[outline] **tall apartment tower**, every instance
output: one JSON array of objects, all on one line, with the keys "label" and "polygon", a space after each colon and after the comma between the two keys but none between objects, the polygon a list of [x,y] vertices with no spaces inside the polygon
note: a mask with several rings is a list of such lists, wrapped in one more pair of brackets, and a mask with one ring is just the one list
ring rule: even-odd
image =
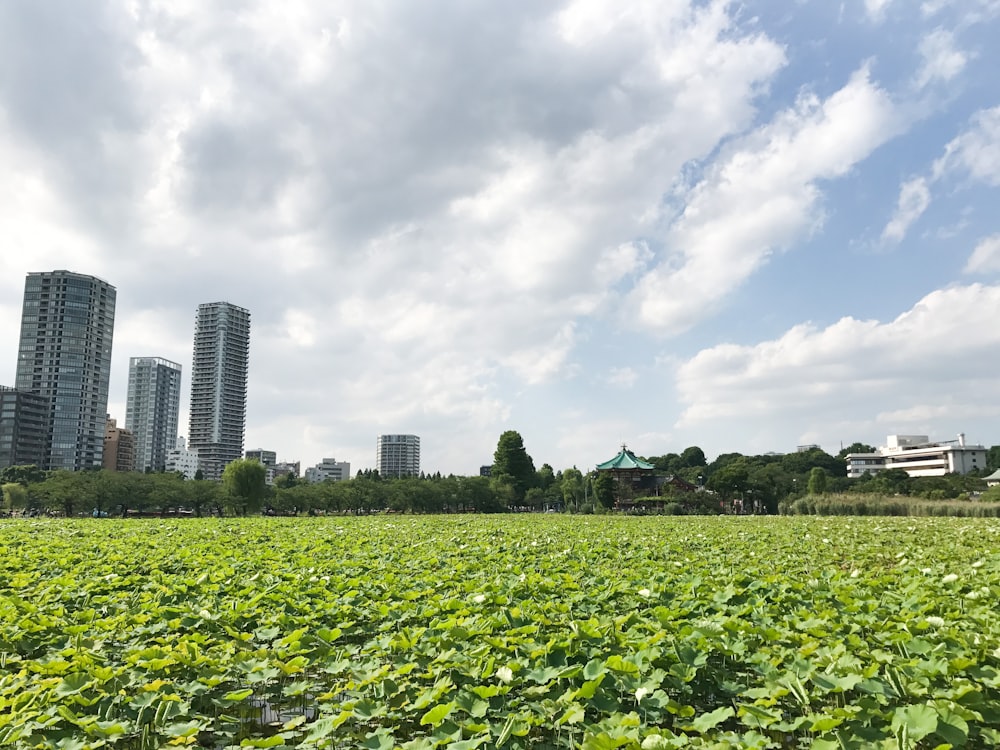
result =
[{"label": "tall apartment tower", "polygon": [[29,273],[26,278],[15,389],[41,396],[46,403],[40,468],[76,470],[100,468],[102,464],[111,364],[112,341],[116,300],[116,289],[101,279],[64,270]]},{"label": "tall apartment tower", "polygon": [[195,327],[193,362],[191,374],[191,396],[188,447],[198,453],[200,469],[206,479],[219,480],[226,464],[243,456],[249,356],[250,314],[248,310],[226,302],[199,304]]},{"label": "tall apartment tower", "polygon": [[160,472],[165,470],[167,453],[175,448],[177,442],[181,380],[181,365],[158,357],[130,357],[125,427],[133,433],[135,441],[135,467],[137,471],[151,471]]},{"label": "tall apartment tower", "polygon": [[389,435],[380,435],[377,440],[376,466],[381,477],[391,477],[414,476],[420,474],[420,436],[404,434],[391,434]]}]

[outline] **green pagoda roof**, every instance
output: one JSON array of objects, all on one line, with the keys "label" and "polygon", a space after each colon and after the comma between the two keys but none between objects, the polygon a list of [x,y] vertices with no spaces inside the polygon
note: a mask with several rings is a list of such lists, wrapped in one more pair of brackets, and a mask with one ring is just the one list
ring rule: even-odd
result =
[{"label": "green pagoda roof", "polygon": [[597,465],[596,470],[653,470],[655,467],[651,464],[638,458],[622,444],[621,451],[613,458]]}]

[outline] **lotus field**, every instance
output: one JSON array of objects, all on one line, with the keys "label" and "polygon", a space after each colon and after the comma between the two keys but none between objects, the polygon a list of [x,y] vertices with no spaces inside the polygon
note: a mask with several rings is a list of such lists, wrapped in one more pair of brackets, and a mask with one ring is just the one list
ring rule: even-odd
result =
[{"label": "lotus field", "polygon": [[0,747],[27,748],[428,748],[881,748],[990,747],[1000,743],[1000,522],[988,519],[648,518],[536,515],[529,516],[363,517],[301,519],[15,520],[0,522]]}]

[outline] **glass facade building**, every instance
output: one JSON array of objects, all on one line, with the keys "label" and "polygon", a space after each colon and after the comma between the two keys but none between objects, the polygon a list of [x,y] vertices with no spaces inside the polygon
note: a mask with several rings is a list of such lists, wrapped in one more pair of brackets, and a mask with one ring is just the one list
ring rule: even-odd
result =
[{"label": "glass facade building", "polygon": [[29,273],[26,277],[15,388],[42,397],[45,407],[41,468],[75,470],[101,468],[110,376],[112,344],[116,297],[116,289],[102,279],[63,270]]},{"label": "glass facade building", "polygon": [[227,302],[199,304],[195,327],[193,362],[191,372],[191,395],[188,446],[198,453],[200,469],[205,479],[219,479],[226,464],[243,456],[248,378],[250,323],[250,311]]},{"label": "glass facade building", "polygon": [[160,472],[166,470],[167,453],[174,449],[177,443],[181,380],[181,365],[158,357],[130,357],[125,427],[133,433],[135,440],[135,470]]},{"label": "glass facade building", "polygon": [[11,466],[30,465],[40,466],[44,461],[45,429],[48,412],[47,402],[42,396],[6,387],[0,385],[0,469]]}]

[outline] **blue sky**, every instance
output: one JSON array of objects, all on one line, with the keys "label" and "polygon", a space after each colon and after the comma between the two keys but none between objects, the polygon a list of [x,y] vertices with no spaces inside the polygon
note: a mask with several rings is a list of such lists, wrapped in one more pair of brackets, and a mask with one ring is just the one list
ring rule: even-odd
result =
[{"label": "blue sky", "polygon": [[[591,466],[612,456],[621,442],[648,456],[699,445],[708,453],[785,451],[813,442],[832,452],[856,440],[877,444],[896,432],[1000,444],[995,395],[1000,367],[1000,68],[998,0],[747,3],[577,0],[558,2],[253,2],[236,4],[124,1],[89,5],[14,1],[0,8],[0,383],[13,384],[24,274],[61,268],[102,276],[119,289],[109,412],[123,421],[129,356],[161,356],[182,363],[186,390],[195,310],[200,302],[227,300],[252,310],[252,336],[246,448],[268,448],[308,466],[327,456],[371,467],[378,433],[419,433],[425,470],[471,474],[490,459],[501,431],[517,429],[537,464]],[[187,393],[179,422],[187,432]]]}]

